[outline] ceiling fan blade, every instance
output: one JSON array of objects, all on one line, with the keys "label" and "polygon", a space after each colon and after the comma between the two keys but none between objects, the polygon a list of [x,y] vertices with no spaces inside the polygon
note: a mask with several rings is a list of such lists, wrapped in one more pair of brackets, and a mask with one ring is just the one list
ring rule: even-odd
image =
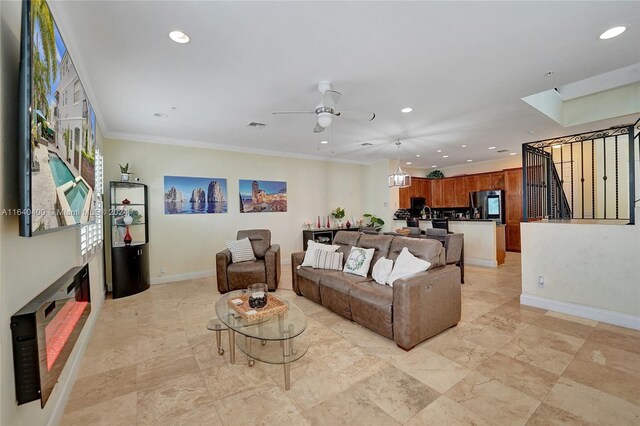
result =
[{"label": "ceiling fan blade", "polygon": [[337,116],[348,120],[371,121],[375,118],[375,113],[371,112],[359,111],[342,111],[334,113]]},{"label": "ceiling fan blade", "polygon": [[335,90],[329,89],[324,92],[323,97],[323,105],[332,107],[336,105],[339,101],[341,97],[341,93]]},{"label": "ceiling fan blade", "polygon": [[283,114],[315,114],[315,111],[274,111],[276,112],[272,112],[272,114],[276,115]]},{"label": "ceiling fan blade", "polygon": [[313,132],[316,133],[320,133],[324,131],[326,129],[323,127],[319,125],[321,124],[317,123],[316,122],[316,126],[314,128]]}]

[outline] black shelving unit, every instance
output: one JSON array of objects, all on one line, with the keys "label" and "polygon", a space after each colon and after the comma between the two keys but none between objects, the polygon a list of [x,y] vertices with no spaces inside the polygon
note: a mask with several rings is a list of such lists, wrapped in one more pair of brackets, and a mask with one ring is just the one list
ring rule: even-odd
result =
[{"label": "black shelving unit", "polygon": [[[110,204],[111,262],[113,299],[138,294],[150,287],[149,258],[148,202],[148,190],[146,185],[138,183],[111,181],[110,186]],[[123,242],[126,234],[126,227],[124,219],[128,211],[134,222],[129,225],[129,232],[133,239],[129,246]]]},{"label": "black shelving unit", "polygon": [[307,251],[308,241],[311,240],[317,243],[328,244],[332,244],[335,234],[339,231],[359,231],[360,227],[353,227],[349,228],[325,228],[319,229],[303,230],[303,250]]}]

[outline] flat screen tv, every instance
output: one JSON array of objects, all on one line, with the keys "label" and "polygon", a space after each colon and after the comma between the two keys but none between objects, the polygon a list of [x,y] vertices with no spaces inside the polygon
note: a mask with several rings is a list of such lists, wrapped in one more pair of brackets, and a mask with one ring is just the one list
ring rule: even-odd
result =
[{"label": "flat screen tv", "polygon": [[89,101],[55,21],[45,0],[23,0],[20,62],[19,147],[20,235],[29,237],[43,233],[92,222],[95,218],[95,197],[94,188],[95,174],[96,120]]}]

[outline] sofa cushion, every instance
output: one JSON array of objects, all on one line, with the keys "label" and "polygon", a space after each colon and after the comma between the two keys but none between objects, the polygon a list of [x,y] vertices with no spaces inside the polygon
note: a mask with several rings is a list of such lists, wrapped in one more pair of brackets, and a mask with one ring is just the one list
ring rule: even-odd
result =
[{"label": "sofa cushion", "polygon": [[358,247],[365,248],[365,249],[374,248],[375,250],[371,264],[375,264],[380,258],[385,257],[389,258],[389,250],[394,237],[387,235],[377,235],[361,234],[360,238],[358,242]]},{"label": "sofa cushion", "polygon": [[244,289],[248,287],[248,285],[256,283],[266,283],[266,272],[264,260],[254,260],[252,261],[248,261],[237,263],[233,263],[228,266],[227,272],[229,287],[231,290],[240,289]]},{"label": "sofa cushion", "polygon": [[247,261],[256,260],[249,238],[242,238],[234,241],[226,240],[225,242],[232,256],[232,262],[237,263]]},{"label": "sofa cushion", "polygon": [[388,338],[393,338],[393,288],[378,284],[374,282],[365,282],[363,283],[357,283],[351,287],[349,296],[351,313],[352,317],[355,322],[376,332]]},{"label": "sofa cushion", "polygon": [[307,266],[312,267],[314,263],[315,258],[315,254],[317,250],[322,250],[332,252],[336,251],[341,247],[337,245],[332,245],[317,243],[311,240],[309,240],[307,244],[307,249],[301,266]]},{"label": "sofa cushion", "polygon": [[237,240],[248,237],[251,243],[255,256],[259,259],[264,257],[266,252],[271,245],[271,234],[270,230],[266,229],[253,229],[249,230],[239,230],[237,233]]},{"label": "sofa cushion", "polygon": [[337,251],[343,253],[343,267],[346,260],[350,253],[351,249],[357,245],[361,234],[359,232],[349,231],[338,231],[335,235],[333,242],[334,245],[338,245],[340,247]]},{"label": "sofa cushion", "polygon": [[343,271],[347,273],[358,275],[365,277],[368,275],[375,248],[367,249],[359,247],[353,247],[345,263]]},{"label": "sofa cushion", "polygon": [[317,271],[322,273],[320,280],[320,292],[322,305],[346,318],[351,319],[351,314],[349,302],[349,293],[352,286],[357,283],[362,282],[369,281],[369,278],[359,276],[338,271]]},{"label": "sofa cushion", "polygon": [[388,258],[395,262],[402,249],[406,247],[410,253],[420,259],[428,261],[431,265],[429,269],[440,267],[445,265],[444,249],[442,245],[439,241],[430,239],[420,239],[405,237],[395,237],[391,245]]},{"label": "sofa cushion", "polygon": [[387,284],[392,287],[393,287],[395,281],[402,278],[408,277],[417,273],[425,271],[429,268],[430,262],[416,257],[409,252],[408,248],[404,247],[396,260],[392,271],[387,280]]},{"label": "sofa cushion", "polygon": [[381,285],[385,285],[393,269],[393,261],[384,257],[381,257],[372,268],[372,277],[376,283]]}]

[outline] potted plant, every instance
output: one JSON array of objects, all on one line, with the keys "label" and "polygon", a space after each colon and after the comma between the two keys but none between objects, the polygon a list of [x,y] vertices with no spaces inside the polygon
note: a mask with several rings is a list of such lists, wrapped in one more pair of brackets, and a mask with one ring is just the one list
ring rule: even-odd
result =
[{"label": "potted plant", "polygon": [[374,228],[378,233],[385,223],[381,218],[378,218],[372,214],[366,213],[367,214],[363,214],[363,217],[368,219],[369,222],[368,222],[366,226],[369,227]]},{"label": "potted plant", "polygon": [[345,216],[345,209],[338,207],[330,214],[337,220],[338,228],[342,228],[342,220]]},{"label": "potted plant", "polygon": [[124,166],[123,167],[120,163],[119,165],[121,174],[121,181],[124,182],[128,182],[129,180],[129,163],[128,163]]}]

